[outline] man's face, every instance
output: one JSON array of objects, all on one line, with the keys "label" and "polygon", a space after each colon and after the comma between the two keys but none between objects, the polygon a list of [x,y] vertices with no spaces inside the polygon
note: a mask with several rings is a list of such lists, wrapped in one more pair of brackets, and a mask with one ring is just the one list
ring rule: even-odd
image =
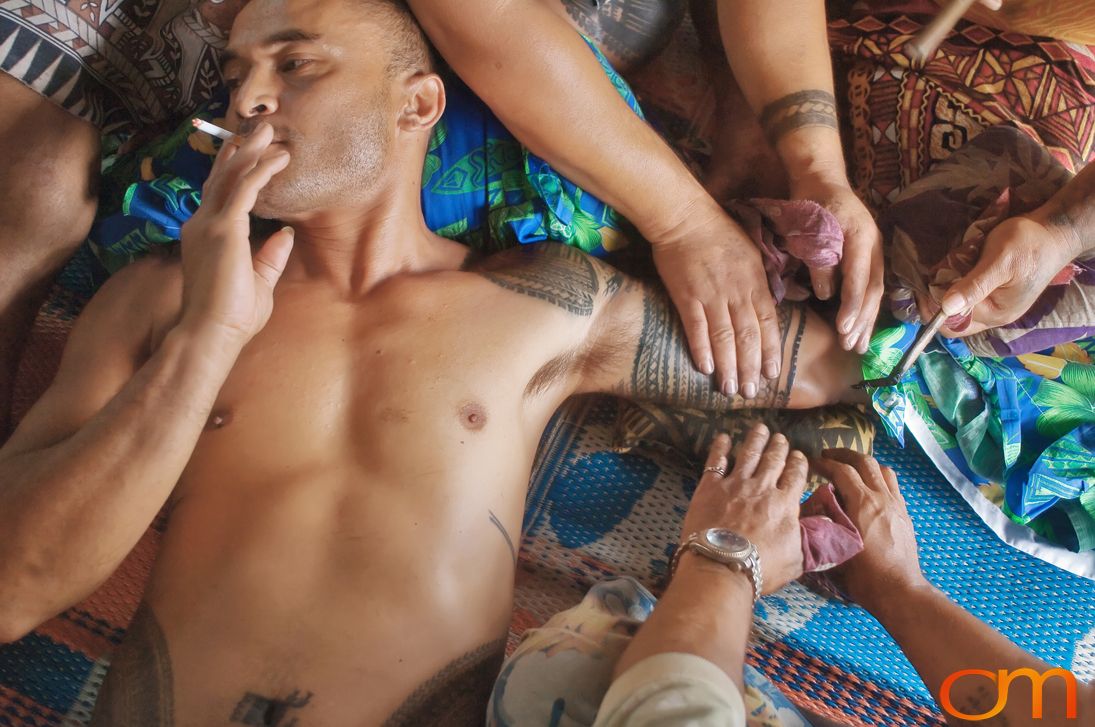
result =
[{"label": "man's face", "polygon": [[389,55],[384,34],[385,25],[375,17],[382,11],[355,6],[356,0],[253,0],[241,11],[233,26],[227,48],[224,76],[232,94],[228,125],[246,134],[264,120],[275,129],[272,149],[285,148],[292,160],[261,192],[254,210],[259,217],[280,218],[297,213],[351,204],[374,186],[384,169],[395,129],[397,90],[387,71]]}]

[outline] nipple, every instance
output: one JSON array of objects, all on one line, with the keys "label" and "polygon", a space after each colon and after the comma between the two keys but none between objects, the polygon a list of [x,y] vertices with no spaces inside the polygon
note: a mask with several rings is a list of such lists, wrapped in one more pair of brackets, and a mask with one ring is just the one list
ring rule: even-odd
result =
[{"label": "nipple", "polygon": [[232,412],[228,410],[215,411],[210,415],[205,428],[206,431],[220,429],[228,425],[232,419]]},{"label": "nipple", "polygon": [[481,430],[486,425],[487,419],[487,414],[485,408],[479,404],[474,402],[470,402],[463,405],[459,415],[463,426],[470,430],[475,431]]}]

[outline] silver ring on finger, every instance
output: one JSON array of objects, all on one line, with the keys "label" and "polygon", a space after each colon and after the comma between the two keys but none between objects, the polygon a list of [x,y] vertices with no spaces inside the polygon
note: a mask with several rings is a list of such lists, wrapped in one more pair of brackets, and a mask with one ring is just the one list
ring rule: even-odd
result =
[{"label": "silver ring on finger", "polygon": [[706,466],[703,471],[704,473],[711,472],[717,474],[720,478],[724,478],[726,475],[726,471],[723,467],[715,466]]}]

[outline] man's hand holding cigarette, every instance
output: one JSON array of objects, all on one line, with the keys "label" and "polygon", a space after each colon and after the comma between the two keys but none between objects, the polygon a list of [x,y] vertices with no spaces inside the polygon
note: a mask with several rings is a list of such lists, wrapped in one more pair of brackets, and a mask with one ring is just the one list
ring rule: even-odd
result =
[{"label": "man's hand holding cigarette", "polygon": [[182,258],[184,282],[183,310],[179,326],[189,326],[205,332],[211,329],[242,348],[270,319],[273,290],[284,269],[293,245],[293,230],[287,226],[273,235],[253,254],[250,241],[250,214],[260,192],[274,175],[286,168],[290,160],[289,152],[282,148],[271,148],[273,128],[263,121],[247,136],[238,136],[221,148],[203,188],[202,201],[198,211],[182,228]]}]

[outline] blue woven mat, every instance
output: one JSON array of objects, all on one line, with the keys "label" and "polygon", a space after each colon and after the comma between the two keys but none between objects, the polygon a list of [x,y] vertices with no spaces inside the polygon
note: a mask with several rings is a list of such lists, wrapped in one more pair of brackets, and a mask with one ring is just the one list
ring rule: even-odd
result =
[{"label": "blue woven mat", "polygon": [[[523,559],[529,572],[518,581],[517,605],[532,623],[576,602],[590,582],[613,572],[633,576],[655,586],[663,574],[700,466],[657,448],[639,447],[622,454],[611,450],[619,404],[612,399],[593,399],[568,405],[545,436],[526,515]],[[923,568],[933,582],[964,607],[1043,660],[1073,670],[1080,679],[1095,679],[1095,584],[1007,546],[980,519],[914,443],[905,451],[879,436],[875,454],[897,472],[918,534]],[[932,724],[941,721],[925,686],[884,629],[862,609],[822,598],[796,583],[758,603],[752,662],[788,692],[798,692],[800,704],[857,724]]]}]

